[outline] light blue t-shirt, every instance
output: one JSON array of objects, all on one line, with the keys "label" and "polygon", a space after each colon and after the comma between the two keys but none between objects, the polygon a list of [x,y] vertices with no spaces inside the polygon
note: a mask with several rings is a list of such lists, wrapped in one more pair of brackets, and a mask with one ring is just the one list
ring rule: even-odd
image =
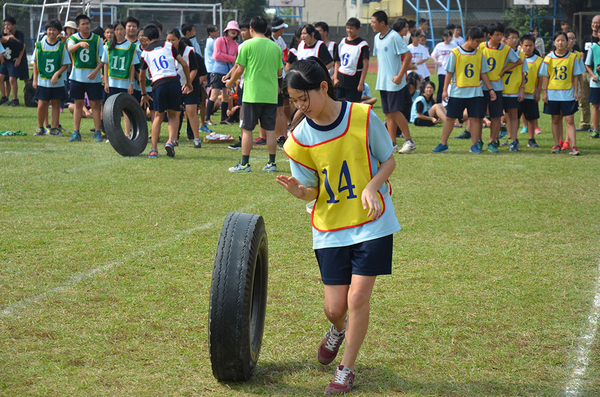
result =
[{"label": "light blue t-shirt", "polygon": [[208,73],[212,73],[213,70],[214,60],[212,57],[214,50],[214,45],[215,39],[208,37],[206,41],[206,45],[204,54],[204,58],[206,69]]},{"label": "light blue t-shirt", "polygon": [[[141,44],[139,40],[138,40],[131,42],[136,45],[136,54],[139,62],[140,58],[141,60],[141,55],[143,51],[140,44]],[[137,77],[134,81],[134,90],[136,91],[140,91],[141,93],[141,88],[137,79]],[[151,87],[147,86],[147,92],[151,92]]]},{"label": "light blue t-shirt", "polygon": [[[570,90],[554,90],[548,89],[548,101],[574,101],[574,84]],[[544,60],[540,67],[539,75],[549,77],[548,69],[548,65]],[[580,62],[575,61],[573,69],[573,76],[580,75],[583,73]],[[554,51],[545,56],[556,59],[562,58],[557,56]],[[563,58],[571,53],[567,53]],[[572,76],[567,76],[567,78],[571,78]]]},{"label": "light blue t-shirt", "polygon": [[[587,53],[587,57],[584,64],[590,66],[594,71],[594,58],[592,49],[593,47],[594,46],[599,44],[595,42]],[[595,82],[591,77],[590,79],[590,87],[593,88],[600,88],[600,78],[599,80]],[[597,72],[593,73],[597,76]]]},{"label": "light blue t-shirt", "polygon": [[[384,183],[379,190],[384,197],[385,211],[379,219],[360,226],[329,232],[320,232],[313,227],[313,249],[336,247],[346,246],[387,236],[401,229],[395,214],[395,210],[387,187]],[[298,142],[304,145],[314,145],[337,137],[345,133],[348,123],[350,106],[348,102],[342,100],[342,110],[336,121],[328,126],[319,126],[306,117],[294,130],[294,136]],[[374,173],[378,172],[379,166],[378,162],[385,162],[393,153],[392,143],[386,128],[372,110],[369,117],[369,143],[371,166]],[[291,160],[290,165],[292,175],[307,187],[319,187],[319,174]],[[357,199],[360,200],[362,192],[357,192]],[[310,221],[310,216],[307,212],[307,221]]]},{"label": "light blue t-shirt", "polygon": [[[38,73],[37,83],[39,86],[50,88],[64,87],[64,84],[68,70],[67,68],[60,76],[56,85],[52,85],[50,80],[42,79]],[[54,45],[50,45],[47,41],[47,37],[42,40],[42,48],[46,51],[56,51],[60,41],[57,41]],[[65,45],[65,49],[63,54],[62,65],[70,65],[71,61],[70,56],[68,50]],[[33,58],[31,59],[35,62],[37,59],[37,46],[34,46]]]},{"label": "light blue t-shirt", "polygon": [[[512,69],[506,73],[500,78],[502,79],[503,83],[507,83],[507,79],[513,78],[512,77],[516,68]],[[528,62],[524,59],[524,63],[522,66],[522,73],[527,73],[529,70]],[[505,97],[514,97],[518,98],[519,93],[515,94],[504,94],[503,92],[502,96]],[[518,53],[517,56],[519,56]]]},{"label": "light blue t-shirt", "polygon": [[[504,69],[509,63],[516,63],[520,59],[517,53],[511,48],[508,52],[505,62],[502,66],[500,70]],[[498,93],[502,91],[504,87],[504,77],[502,77],[496,81],[491,81],[492,89]],[[497,49],[500,50],[505,46],[501,42]],[[487,87],[482,83],[482,90],[488,91]],[[498,67],[498,65],[495,66]]]},{"label": "light blue t-shirt", "polygon": [[[102,83],[101,72],[99,71],[93,80],[88,79],[88,75],[93,71],[85,69],[78,69],[73,65],[69,79],[75,81],[83,83]],[[98,36],[98,59],[101,60],[104,53],[104,46],[101,39]],[[76,44],[70,37],[67,42],[67,49],[71,46]],[[82,38],[79,32],[74,34],[78,39]]]},{"label": "light blue t-shirt", "polygon": [[376,83],[376,90],[385,91],[401,91],[406,85],[406,76],[402,76],[401,84],[395,84],[392,80],[400,71],[402,67],[402,63],[401,56],[409,51],[408,47],[400,35],[395,30],[391,30],[381,39],[381,32],[376,35],[374,41],[374,54],[377,58],[378,66],[378,71]]},{"label": "light blue t-shirt", "polygon": [[412,103],[410,117],[410,123],[414,123],[417,118],[418,114],[417,110],[417,106],[418,102],[423,104],[423,109],[421,113],[423,115],[427,115],[429,110],[431,109],[434,103],[433,98],[429,101],[427,101],[425,97],[421,96],[418,96],[414,102]]},{"label": "light blue t-shirt", "polygon": [[[108,83],[109,87],[114,88],[128,89],[129,85],[129,79],[124,80],[122,79],[116,79],[109,76],[108,79]],[[135,65],[141,63],[137,53],[137,48],[136,44],[126,40],[121,43],[116,45],[115,48],[127,50],[131,45],[136,46],[136,50],[133,57],[132,64]],[[107,51],[104,51],[101,61],[106,64],[110,67],[110,62],[114,62],[108,59],[109,55]]]},{"label": "light blue t-shirt", "polygon": [[[445,66],[446,71],[452,73],[452,79],[448,92],[448,97],[461,98],[483,97],[483,91],[481,85],[476,87],[465,87],[461,88],[456,86],[456,55],[451,51]],[[481,74],[489,72],[489,68],[486,57],[482,53],[481,64]],[[472,55],[476,53],[477,49],[470,51],[465,50],[459,45],[458,49],[461,54],[468,55]],[[443,90],[443,86],[439,88]]]},{"label": "light blue t-shirt", "polygon": [[364,85],[364,89],[362,95],[363,96],[370,98],[372,97],[370,87],[368,84],[368,83],[365,82]]},{"label": "light blue t-shirt", "polygon": [[190,37],[190,41],[195,50],[196,53],[198,54],[202,54],[202,53],[200,45],[197,40],[196,36],[195,36],[191,38]]},{"label": "light blue t-shirt", "polygon": [[[533,63],[540,57],[534,53],[531,57],[527,57],[525,58],[525,62],[526,64]],[[534,99],[535,93],[529,93],[531,94],[525,93],[524,98],[525,99]],[[538,78],[541,78],[539,74],[539,68],[538,71]],[[531,70],[528,65],[528,72]]]}]

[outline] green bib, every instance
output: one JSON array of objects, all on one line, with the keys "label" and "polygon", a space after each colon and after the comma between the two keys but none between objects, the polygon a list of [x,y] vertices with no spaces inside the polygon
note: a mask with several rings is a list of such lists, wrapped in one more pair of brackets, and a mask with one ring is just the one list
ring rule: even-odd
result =
[{"label": "green bib", "polygon": [[62,65],[65,47],[64,43],[60,40],[56,50],[52,51],[45,51],[41,41],[35,43],[37,51],[36,54],[38,74],[40,78],[50,81],[58,69],[59,70]]},{"label": "green bib", "polygon": [[128,80],[130,76],[130,69],[136,50],[136,46],[129,41],[129,47],[125,49],[118,48],[110,49],[108,45],[105,47],[108,54],[108,61],[109,65],[108,73],[109,77],[116,79]]},{"label": "green bib", "polygon": [[593,70],[595,75],[600,78],[600,74],[598,72],[596,68],[600,63],[600,44],[596,43],[595,43],[591,46],[590,51],[592,51],[594,63]]},{"label": "green bib", "polygon": [[96,34],[92,33],[89,39],[79,39],[74,35],[69,38],[74,41],[76,45],[81,42],[86,42],[90,45],[88,49],[80,48],[71,54],[72,61],[75,68],[80,69],[87,69],[92,70],[96,68],[99,62],[98,55],[98,46],[99,38]]}]

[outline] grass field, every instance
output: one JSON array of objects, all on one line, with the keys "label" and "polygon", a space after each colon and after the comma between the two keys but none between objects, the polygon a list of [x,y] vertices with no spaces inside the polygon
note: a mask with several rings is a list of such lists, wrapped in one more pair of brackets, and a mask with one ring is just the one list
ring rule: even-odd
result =
[{"label": "grass field", "polygon": [[[266,147],[256,147],[251,154],[252,174],[228,174],[227,167],[237,164],[241,153],[213,143],[197,151],[185,140],[172,160],[160,149],[159,160],[120,157],[108,143],[93,143],[90,120],[83,121],[84,142],[68,143],[68,137],[34,137],[35,109],[1,107],[1,130],[25,130],[29,135],[0,138],[0,395],[317,395],[331,380],[334,366],[322,367],[316,360],[316,349],[328,326],[322,311],[322,286],[311,246],[310,221],[303,204],[276,184],[275,175],[259,172],[267,159]],[[526,149],[524,134],[520,153],[468,154],[469,142],[451,140],[449,154],[434,155],[429,152],[438,144],[442,128],[411,128],[417,152],[396,157],[397,167],[391,178],[397,215],[404,230],[395,234],[394,275],[378,278],[373,296],[370,329],[358,359],[355,395],[454,395],[465,396],[564,395],[572,384],[580,395],[600,395],[600,350],[597,340],[588,347],[582,338],[597,326],[589,321],[598,287],[600,142],[588,139],[588,132],[577,135],[582,156],[551,155],[550,117],[541,118],[540,149]],[[208,302],[214,255],[223,219],[231,210],[262,214],[269,235],[270,267],[266,327],[260,359],[253,379],[244,384],[220,384],[212,375],[208,349]],[[280,173],[289,174],[289,164],[281,151],[277,152]],[[237,128],[217,126],[215,131],[238,135]],[[62,114],[62,125],[72,130],[71,115]],[[580,358],[588,359],[581,375],[575,365]]]}]

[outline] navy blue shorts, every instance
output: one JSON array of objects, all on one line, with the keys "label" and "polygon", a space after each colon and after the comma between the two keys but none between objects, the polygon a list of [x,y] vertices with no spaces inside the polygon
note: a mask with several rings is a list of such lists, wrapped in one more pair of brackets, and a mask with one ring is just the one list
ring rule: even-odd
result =
[{"label": "navy blue shorts", "polygon": [[137,90],[134,90],[133,94],[132,95],[137,101],[139,104],[141,100],[141,91]]},{"label": "navy blue shorts", "polygon": [[70,95],[72,99],[77,100],[84,100],[86,92],[89,100],[98,100],[100,101],[104,99],[104,88],[101,83],[84,83],[72,80],[70,80]]},{"label": "navy blue shorts", "polygon": [[200,102],[199,92],[192,92],[192,93],[188,95],[183,95],[182,93],[182,100],[184,105],[198,105]]},{"label": "navy blue shorts", "polygon": [[600,88],[597,88],[591,87],[589,91],[589,95],[588,102],[590,103],[599,104],[600,102]]},{"label": "navy blue shorts", "polygon": [[174,82],[166,83],[154,88],[152,92],[153,105],[152,109],[161,113],[168,110],[181,111],[182,97],[180,81],[172,81]]},{"label": "navy blue shorts", "polygon": [[502,97],[503,107],[506,112],[510,109],[520,109],[520,102],[518,102],[518,98],[516,97],[510,97],[504,96]]},{"label": "navy blue shorts", "polygon": [[578,111],[578,105],[577,101],[548,101],[548,103],[545,103],[543,113],[551,115],[561,115],[561,111],[563,116],[567,116],[572,115]]},{"label": "navy blue shorts", "polygon": [[447,117],[455,119],[462,119],[464,114],[464,110],[466,109],[469,117],[476,118],[483,118],[486,113],[486,108],[485,103],[482,97],[463,98],[449,97],[448,100],[448,105],[446,106],[447,112]]},{"label": "navy blue shorts", "polygon": [[35,93],[34,99],[37,100],[49,101],[54,100],[63,100],[67,97],[65,87],[51,87],[53,88],[48,87],[38,86]]},{"label": "navy blue shorts", "polygon": [[362,94],[363,93],[356,90],[357,89],[352,89],[340,87],[336,91],[336,95],[338,99],[344,99],[349,102],[357,102],[357,103],[361,102]]},{"label": "navy blue shorts", "polygon": [[355,244],[348,246],[329,248],[316,249],[315,254],[320,268],[322,281],[326,285],[351,285],[352,274],[367,276],[373,276],[391,274],[392,268],[393,234],[384,237]]},{"label": "navy blue shorts", "polygon": [[392,113],[398,111],[404,111],[405,105],[405,92],[407,92],[403,89],[399,91],[380,91],[382,108],[384,114]]},{"label": "navy blue shorts", "polygon": [[19,78],[20,76],[20,72],[19,68],[15,67],[14,62],[15,61],[5,61],[4,64],[0,65],[0,74],[11,77]]},{"label": "navy blue shorts", "polygon": [[106,96],[106,98],[121,93],[127,93],[127,89],[122,88],[110,87],[109,88],[109,92]]},{"label": "navy blue shorts", "polygon": [[484,94],[485,105],[487,109],[487,114],[492,118],[499,118],[503,116],[504,112],[502,92],[500,91],[495,91],[497,97],[495,101],[491,101],[490,96],[490,91],[483,90]]},{"label": "navy blue shorts", "polygon": [[520,113],[523,114],[526,120],[531,121],[536,120],[540,118],[539,108],[539,104],[532,99],[525,99],[521,104],[521,108]]}]

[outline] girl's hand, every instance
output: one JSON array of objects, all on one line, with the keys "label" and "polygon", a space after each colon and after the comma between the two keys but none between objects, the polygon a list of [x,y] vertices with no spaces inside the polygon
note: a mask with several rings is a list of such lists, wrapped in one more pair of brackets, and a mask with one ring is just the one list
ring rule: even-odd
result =
[{"label": "girl's hand", "polygon": [[378,219],[382,213],[382,207],[380,202],[376,191],[373,191],[368,188],[365,188],[362,193],[361,197],[363,209],[367,209],[367,205],[369,207],[369,211],[366,217],[370,217],[374,220]]},{"label": "girl's hand", "polygon": [[543,101],[547,104],[548,102],[548,95],[546,90],[544,90],[542,96]]},{"label": "girl's hand", "polygon": [[308,191],[307,187],[301,184],[296,178],[283,175],[279,175],[276,179],[278,183],[282,186],[290,193],[296,197],[302,199],[306,198]]}]

